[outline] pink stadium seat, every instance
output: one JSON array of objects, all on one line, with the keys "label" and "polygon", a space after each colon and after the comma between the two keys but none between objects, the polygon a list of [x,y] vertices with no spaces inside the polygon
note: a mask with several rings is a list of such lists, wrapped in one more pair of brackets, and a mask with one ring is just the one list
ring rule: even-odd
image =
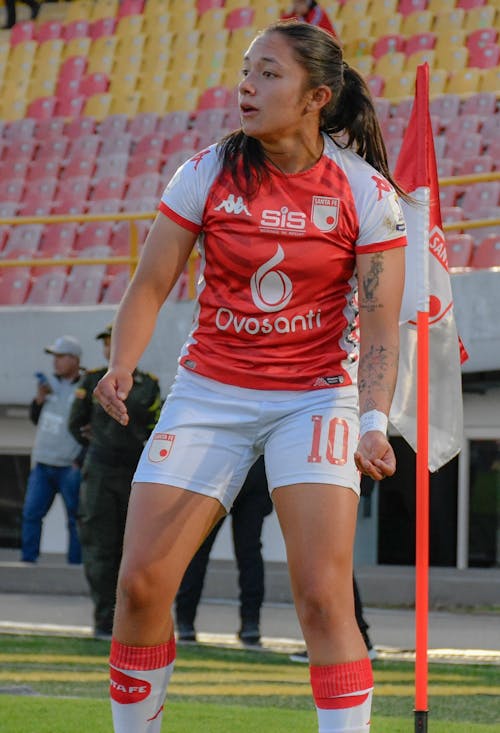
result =
[{"label": "pink stadium seat", "polygon": [[97,270],[92,270],[89,268],[99,268],[99,265],[89,266],[82,265],[73,267],[73,271],[67,278],[67,286],[61,301],[62,305],[97,305],[99,302],[105,274]]},{"label": "pink stadium seat", "polygon": [[114,35],[117,23],[116,17],[109,16],[111,17],[106,17],[100,18],[90,24],[89,35],[94,40],[101,37],[106,36],[110,36]]},{"label": "pink stadium seat", "polygon": [[35,130],[35,136],[37,140],[42,141],[57,139],[64,135],[64,130],[66,122],[64,117],[58,117],[54,116],[47,120],[38,120]]},{"label": "pink stadium seat", "polygon": [[438,116],[444,125],[456,117],[459,113],[461,101],[460,96],[456,94],[443,94],[431,99],[429,105],[430,114]]},{"label": "pink stadium seat", "polygon": [[441,214],[443,223],[449,223],[463,221],[465,217],[463,210],[460,206],[447,206],[441,205]]},{"label": "pink stadium seat", "polygon": [[131,134],[134,141],[137,141],[146,136],[153,134],[156,130],[159,118],[156,112],[144,112],[138,114],[130,120],[127,127],[127,131]]},{"label": "pink stadium seat", "polygon": [[115,304],[120,302],[124,294],[130,279],[130,275],[128,267],[127,268],[113,275],[107,286],[101,301],[104,304]]},{"label": "pink stadium seat", "polygon": [[231,102],[233,94],[230,90],[223,86],[215,86],[207,89],[201,93],[198,100],[197,109],[199,110],[208,108],[227,107]]},{"label": "pink stadium seat", "polygon": [[60,175],[61,180],[82,176],[91,177],[94,173],[96,161],[96,154],[94,154],[83,152],[76,152],[68,158]]},{"label": "pink stadium seat", "polygon": [[468,267],[471,261],[474,244],[472,236],[468,234],[459,234],[448,232],[445,237],[448,262],[448,266],[451,268],[461,268]]},{"label": "pink stadium seat", "polygon": [[496,94],[493,92],[479,92],[469,96],[463,101],[460,113],[461,115],[468,114],[478,115],[483,119],[495,114],[497,103]]},{"label": "pink stadium seat", "polygon": [[446,127],[446,136],[450,141],[455,135],[460,135],[465,132],[468,133],[476,133],[480,131],[482,124],[482,118],[478,115],[468,114],[470,115],[460,115],[449,122]]},{"label": "pink stadium seat", "polygon": [[161,172],[162,179],[167,183],[179,167],[193,156],[197,152],[194,150],[190,151],[179,151],[168,156],[162,169]]},{"label": "pink stadium seat", "polygon": [[[373,100],[378,120],[381,122],[386,120],[389,118],[391,111],[391,104],[390,100],[383,98],[377,98]],[[402,116],[406,117],[406,115],[401,115],[397,114],[396,116]]]},{"label": "pink stadium seat", "polygon": [[378,97],[382,96],[385,86],[385,79],[380,75],[373,74],[366,76],[365,80],[368,86],[373,97]]},{"label": "pink stadium seat", "polygon": [[78,19],[65,24],[64,29],[63,37],[66,42],[78,38],[84,38],[89,36],[90,25],[88,20],[84,19]]},{"label": "pink stadium seat", "polygon": [[42,237],[44,226],[40,224],[31,224],[27,225],[14,226],[3,249],[3,255],[7,255],[14,259],[14,251],[19,256],[23,254],[29,256],[36,252],[39,246]]},{"label": "pink stadium seat", "polygon": [[500,206],[500,181],[493,181],[491,182],[479,183],[469,186],[466,190],[461,200],[460,204],[464,211],[466,216],[470,217],[477,216],[477,212],[482,209]]},{"label": "pink stadium seat", "polygon": [[73,118],[78,118],[81,114],[84,108],[87,98],[80,94],[79,96],[62,98],[58,97],[58,101],[56,109],[56,113],[64,117]]},{"label": "pink stadium seat", "polygon": [[126,182],[124,177],[114,176],[109,176],[97,181],[91,192],[90,200],[99,200],[106,199],[123,198],[124,192],[125,192]]},{"label": "pink stadium seat", "polygon": [[0,181],[0,202],[14,202],[19,203],[23,195],[25,184],[24,178],[20,179],[19,178],[15,179],[2,178]]},{"label": "pink stadium seat", "polygon": [[492,141],[487,141],[487,146],[486,150],[487,154],[493,158],[494,162],[494,170],[500,170],[500,139]]},{"label": "pink stadium seat", "polygon": [[131,15],[139,15],[143,13],[144,7],[144,0],[124,0],[120,3],[117,15],[117,19]]},{"label": "pink stadium seat", "polygon": [[149,155],[144,155],[142,152],[137,155],[133,155],[130,157],[127,169],[127,175],[132,178],[146,174],[155,174],[159,172],[164,161],[164,155],[160,153],[153,153]]},{"label": "pink stadium seat", "polygon": [[129,159],[128,153],[122,154],[113,154],[105,156],[102,153],[97,157],[95,170],[93,175],[96,182],[108,177],[114,177],[125,178]]},{"label": "pink stadium seat", "polygon": [[209,109],[200,109],[195,113],[191,123],[192,128],[198,131],[204,137],[209,136],[215,138],[220,137],[221,130],[224,128],[227,114],[226,108]]},{"label": "pink stadium seat", "polygon": [[122,207],[122,199],[113,199],[109,199],[95,200],[87,202],[87,213],[92,214],[111,214],[116,213],[120,211]]},{"label": "pink stadium seat", "polygon": [[225,0],[197,0],[197,3],[196,3],[198,15],[201,15],[208,10],[215,8],[222,8],[225,4]]},{"label": "pink stadium seat", "polygon": [[439,178],[447,177],[451,177],[454,172],[455,164],[453,160],[448,158],[441,158],[437,160],[437,169]]},{"label": "pink stadium seat", "polygon": [[487,221],[491,219],[491,223],[487,223],[483,226],[472,229],[469,232],[474,239],[476,246],[484,239],[490,235],[498,235],[499,231],[498,225],[494,224],[494,220],[500,218],[500,205],[490,206],[480,207],[474,214],[475,219]]},{"label": "pink stadium seat", "polygon": [[224,26],[230,30],[234,30],[246,27],[251,26],[253,22],[255,13],[254,9],[249,7],[240,7],[232,10],[227,14]]},{"label": "pink stadium seat", "polygon": [[84,133],[76,138],[72,138],[67,129],[66,134],[71,139],[68,155],[70,159],[75,155],[82,155],[84,154],[90,157],[95,157],[99,153],[102,142],[100,135],[93,133]]},{"label": "pink stadium seat", "polygon": [[426,10],[427,6],[427,0],[400,0],[398,4],[398,12],[405,16],[415,12]]},{"label": "pink stadium seat", "polygon": [[102,144],[99,153],[100,156],[104,156],[129,154],[132,148],[132,142],[133,142],[131,133],[123,132],[115,136],[104,136]]},{"label": "pink stadium seat", "polygon": [[372,50],[372,56],[377,59],[389,53],[396,52],[403,52],[405,49],[405,38],[400,34],[388,34],[380,37],[374,43]]},{"label": "pink stadium seat", "polygon": [[136,198],[126,199],[122,203],[122,212],[132,213],[155,212],[158,207],[159,197],[155,196],[145,196]]},{"label": "pink stadium seat", "polygon": [[132,199],[144,196],[157,196],[162,180],[159,172],[148,172],[131,178],[126,192],[125,199]]},{"label": "pink stadium seat", "polygon": [[66,59],[62,64],[59,72],[58,79],[67,82],[74,80],[79,80],[84,76],[88,62],[86,57],[82,55],[78,56],[72,56]]},{"label": "pink stadium seat", "polygon": [[479,268],[500,267],[500,234],[496,233],[487,236],[477,245],[472,258],[472,267]]},{"label": "pink stadium seat", "polygon": [[163,134],[168,138],[172,138],[176,133],[187,131],[190,119],[190,111],[181,110],[171,112],[160,118],[157,125],[157,131]]},{"label": "pink stadium seat", "polygon": [[110,82],[108,75],[101,72],[95,72],[82,77],[78,86],[78,92],[84,96],[89,97],[95,94],[105,93],[108,91]]},{"label": "pink stadium seat", "polygon": [[27,185],[25,194],[21,205],[20,212],[21,216],[33,216],[44,215],[40,212],[50,213],[51,203],[55,196],[58,184],[58,180],[54,175],[53,177],[41,178],[32,181]]},{"label": "pink stadium seat", "polygon": [[141,155],[156,154],[161,155],[166,142],[164,134],[152,132],[154,133],[147,134],[136,140],[133,149],[133,155]]},{"label": "pink stadium seat", "polygon": [[409,56],[416,52],[423,50],[434,49],[437,41],[437,35],[432,32],[422,32],[409,37],[404,46],[404,53]]},{"label": "pink stadium seat", "polygon": [[34,140],[16,140],[9,142],[9,145],[4,149],[3,162],[9,165],[13,165],[16,161],[28,163],[33,160],[38,143]]},{"label": "pink stadium seat", "polygon": [[20,21],[15,24],[11,31],[10,38],[10,45],[15,46],[22,43],[36,39],[36,27],[34,21]]},{"label": "pink stadium seat", "polygon": [[480,154],[483,146],[483,141],[481,133],[470,133],[465,130],[454,135],[446,136],[446,142],[445,153],[446,157],[451,157],[457,160],[462,160],[466,157],[472,156]]},{"label": "pink stadium seat", "polygon": [[50,159],[59,160],[65,156],[68,150],[69,144],[69,140],[63,133],[59,136],[55,137],[48,137],[44,139],[40,139],[39,145],[36,151],[35,157],[35,161]]},{"label": "pink stadium seat", "polygon": [[104,222],[87,222],[82,225],[76,236],[73,246],[74,251],[79,252],[79,257],[82,251],[91,247],[101,247],[109,244],[113,227],[113,222],[102,221]]},{"label": "pink stadium seat", "polygon": [[488,43],[481,47],[475,48],[470,50],[468,66],[471,67],[486,69],[496,67],[500,64],[500,46],[495,43]]},{"label": "pink stadium seat", "polygon": [[495,160],[490,156],[483,153],[482,155],[468,157],[463,159],[457,169],[457,173],[461,175],[478,174],[491,172],[494,170]]},{"label": "pink stadium seat", "polygon": [[34,119],[26,118],[10,121],[4,126],[3,133],[3,138],[9,141],[31,140],[34,136],[37,122]]},{"label": "pink stadium seat", "polygon": [[391,139],[402,139],[405,130],[407,125],[407,119],[399,117],[390,117],[382,122],[382,131],[386,140]]},{"label": "pink stadium seat", "polygon": [[168,140],[165,147],[165,151],[167,155],[178,152],[195,150],[198,148],[199,140],[199,135],[196,129],[184,132],[178,133]]},{"label": "pink stadium seat", "polygon": [[20,305],[24,303],[31,284],[31,278],[29,268],[21,268],[14,267],[10,268],[3,268],[0,274],[0,305],[4,306],[13,305]]},{"label": "pink stadium seat", "polygon": [[46,226],[39,246],[39,254],[48,257],[64,257],[69,255],[73,248],[74,242],[76,237],[78,226],[77,222],[64,222]]},{"label": "pink stadium seat", "polygon": [[75,176],[61,181],[53,207],[53,214],[76,213],[83,213],[90,188],[90,176]]},{"label": "pink stadium seat", "polygon": [[456,7],[466,9],[466,10],[478,7],[482,7],[486,4],[486,0],[457,0]]},{"label": "pink stadium seat", "polygon": [[117,135],[125,134],[128,123],[128,116],[125,114],[112,114],[103,119],[98,126],[98,132],[102,138],[109,137],[114,137]]},{"label": "pink stadium seat", "polygon": [[30,166],[30,160],[17,160],[5,162],[0,162],[0,181],[11,179],[23,179],[27,178]]},{"label": "pink stadium seat", "polygon": [[440,205],[443,207],[452,207],[456,205],[457,198],[460,192],[460,188],[456,185],[451,185],[447,186],[441,186],[439,194],[440,198]]},{"label": "pink stadium seat", "polygon": [[65,268],[41,268],[36,268],[38,272],[33,278],[33,283],[29,294],[25,302],[30,305],[57,305],[61,302],[66,284],[66,275]]},{"label": "pink stadium seat", "polygon": [[36,31],[36,39],[40,45],[44,41],[62,38],[63,29],[63,25],[60,21],[54,20],[48,20],[39,25]]}]

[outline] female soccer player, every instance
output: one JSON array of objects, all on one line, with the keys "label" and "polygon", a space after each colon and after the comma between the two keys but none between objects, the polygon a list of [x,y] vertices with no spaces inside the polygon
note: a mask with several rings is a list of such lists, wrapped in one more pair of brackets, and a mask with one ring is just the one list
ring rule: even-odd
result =
[{"label": "female soccer player", "polygon": [[[311,683],[321,732],[368,731],[373,682],[370,661],[354,615],[352,576],[353,542],[359,491],[359,471],[379,480],[395,471],[395,457],[386,436],[387,419],[396,378],[398,358],[398,318],[404,278],[405,224],[387,167],[385,150],[367,86],[355,71],[343,63],[341,49],[331,34],[308,24],[282,20],[258,34],[245,55],[239,89],[241,129],[193,157],[178,170],[166,188],[138,268],[119,309],[113,331],[111,366],[95,391],[105,409],[124,425],[129,421],[125,401],[132,384],[131,375],[154,330],[157,315],[199,238],[202,267],[194,325],[181,353],[176,380],[138,466],[130,499],[111,650],[111,693],[115,733],[159,732],[164,700],[176,653],[170,609],[188,562],[212,526],[230,507],[256,455],[264,454],[269,485],[284,537],[295,603],[309,654]],[[331,136],[344,133],[342,144]]]}]

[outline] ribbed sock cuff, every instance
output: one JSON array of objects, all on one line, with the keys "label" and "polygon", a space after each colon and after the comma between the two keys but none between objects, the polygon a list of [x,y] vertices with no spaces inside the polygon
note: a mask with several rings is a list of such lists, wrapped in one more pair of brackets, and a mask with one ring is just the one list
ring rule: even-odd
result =
[{"label": "ribbed sock cuff", "polygon": [[118,669],[139,670],[152,670],[166,667],[175,660],[176,651],[175,639],[173,635],[170,640],[160,645],[145,647],[125,645],[113,638],[111,643],[110,658],[110,664]]},{"label": "ribbed sock cuff", "polygon": [[357,661],[323,666],[310,665],[310,677],[313,694],[315,699],[321,699],[354,693],[359,691],[372,689],[373,685],[373,675],[370,661],[368,657]]}]

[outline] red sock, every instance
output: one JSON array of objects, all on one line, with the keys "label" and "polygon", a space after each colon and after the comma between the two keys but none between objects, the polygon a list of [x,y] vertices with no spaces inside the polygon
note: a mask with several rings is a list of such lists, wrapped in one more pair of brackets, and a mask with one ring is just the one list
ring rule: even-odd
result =
[{"label": "red sock", "polygon": [[373,689],[373,678],[370,660],[366,658],[358,661],[324,666],[310,666],[310,673],[311,685],[318,715],[319,733],[367,733],[370,729],[371,700]]},{"label": "red sock", "polygon": [[176,650],[174,636],[168,642],[152,647],[137,647],[125,645],[113,639],[111,644],[110,661],[110,691],[114,729],[115,733],[160,733],[164,701],[169,680],[173,670]]}]

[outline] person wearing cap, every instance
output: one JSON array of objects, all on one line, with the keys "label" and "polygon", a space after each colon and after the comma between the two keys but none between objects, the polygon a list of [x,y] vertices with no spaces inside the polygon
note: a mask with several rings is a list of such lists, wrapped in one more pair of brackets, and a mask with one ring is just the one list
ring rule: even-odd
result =
[{"label": "person wearing cap", "polygon": [[[80,494],[79,527],[85,573],[94,605],[94,634],[96,638],[110,639],[113,620],[116,587],[122,552],[123,537],[132,476],[145,443],[159,415],[161,400],[158,378],[137,368],[133,375],[133,386],[126,402],[132,416],[128,427],[121,426],[107,414],[93,396],[94,388],[107,370],[107,366],[85,372],[77,389],[69,417],[69,429],[74,437],[87,451],[82,470],[82,481]],[[109,361],[112,326],[110,324],[95,336],[101,341],[105,360]]]},{"label": "person wearing cap", "polygon": [[81,452],[81,447],[68,430],[68,418],[80,372],[81,346],[74,337],[65,335],[56,339],[54,343],[43,350],[53,356],[53,374],[46,376],[37,372],[38,382],[37,393],[30,406],[30,418],[37,427],[31,459],[32,467],[28,480],[22,515],[21,557],[24,562],[35,563],[39,555],[43,521],[51,506],[56,494],[60,493],[66,509],[69,535],[67,557],[68,563],[81,564],[81,550],[77,526],[77,517],[80,481],[79,459]]}]

